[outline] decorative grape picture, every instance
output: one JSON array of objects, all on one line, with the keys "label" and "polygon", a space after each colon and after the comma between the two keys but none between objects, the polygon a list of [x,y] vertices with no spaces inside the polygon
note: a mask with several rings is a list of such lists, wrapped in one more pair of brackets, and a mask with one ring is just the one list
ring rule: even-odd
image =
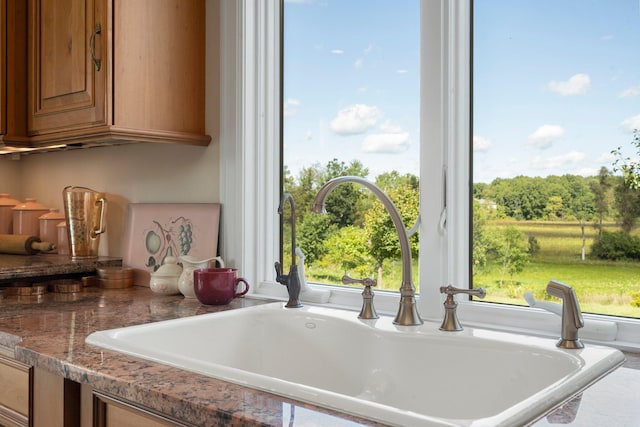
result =
[{"label": "decorative grape picture", "polygon": [[186,255],[202,259],[211,258],[219,255],[217,251],[220,211],[220,204],[198,203],[176,204],[132,203],[128,207],[128,215],[125,232],[125,246],[123,264],[134,269],[136,284],[148,285],[150,275],[160,267],[168,256],[174,256],[180,263],[180,257]]},{"label": "decorative grape picture", "polygon": [[149,255],[146,266],[156,271],[163,264],[166,257],[171,256],[179,259],[180,255],[188,255],[193,241],[192,225],[190,219],[181,216],[164,225],[153,219],[153,227],[147,231],[145,239],[145,245]]}]

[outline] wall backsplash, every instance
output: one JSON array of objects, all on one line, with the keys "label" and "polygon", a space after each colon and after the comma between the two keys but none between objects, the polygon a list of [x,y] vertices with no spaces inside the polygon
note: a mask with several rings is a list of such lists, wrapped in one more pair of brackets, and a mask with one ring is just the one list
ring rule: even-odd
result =
[{"label": "wall backsplash", "polygon": [[[82,186],[107,193],[108,202],[107,219],[107,231],[100,243],[99,255],[122,256],[123,246],[122,238],[124,231],[128,202],[156,202],[165,203],[182,202],[205,203],[219,202],[219,145],[215,140],[207,147],[199,147],[150,143],[100,147],[88,149],[46,153],[23,156],[21,160],[0,160],[0,192],[10,192],[14,198],[22,200],[26,197],[33,197],[46,206],[62,210],[62,189],[68,185]],[[18,187],[6,183],[20,182]]]},{"label": "wall backsplash", "polygon": [[20,161],[11,160],[10,156],[0,156],[0,193],[10,193],[13,199],[21,196],[20,169]]}]

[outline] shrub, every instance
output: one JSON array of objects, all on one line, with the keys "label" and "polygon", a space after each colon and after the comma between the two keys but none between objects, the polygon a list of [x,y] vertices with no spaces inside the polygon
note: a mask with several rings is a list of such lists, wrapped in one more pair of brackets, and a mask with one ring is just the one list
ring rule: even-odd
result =
[{"label": "shrub", "polygon": [[640,238],[622,231],[610,232],[603,231],[601,236],[596,240],[592,246],[592,255],[600,259],[611,260],[620,260],[625,259],[636,260],[640,260]]},{"label": "shrub", "polygon": [[635,292],[631,294],[632,299],[631,304],[631,305],[635,307],[640,307],[640,292]]},{"label": "shrub", "polygon": [[540,245],[536,237],[534,236],[530,236],[528,237],[529,247],[529,253],[531,256],[535,256],[540,250]]}]

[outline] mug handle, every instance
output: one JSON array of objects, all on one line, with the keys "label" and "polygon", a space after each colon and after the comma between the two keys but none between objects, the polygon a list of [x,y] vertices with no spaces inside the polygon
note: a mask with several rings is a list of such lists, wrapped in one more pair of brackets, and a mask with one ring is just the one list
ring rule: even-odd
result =
[{"label": "mug handle", "polygon": [[244,278],[240,277],[236,279],[236,289],[238,285],[241,281],[244,285],[244,290],[241,292],[236,292],[233,297],[237,297],[245,295],[249,290],[249,283]]}]

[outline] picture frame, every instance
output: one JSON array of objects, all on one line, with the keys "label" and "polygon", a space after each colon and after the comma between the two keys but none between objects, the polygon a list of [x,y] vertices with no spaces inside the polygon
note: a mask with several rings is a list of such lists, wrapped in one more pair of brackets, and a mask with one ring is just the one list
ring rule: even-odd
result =
[{"label": "picture frame", "polygon": [[217,256],[219,228],[221,205],[217,203],[129,203],[127,211],[127,221],[125,227],[125,233],[123,257],[123,266],[134,269],[134,283],[138,285],[149,286],[150,275],[161,266],[166,256],[174,256],[179,263],[181,255],[189,255],[199,259],[205,259]]}]

